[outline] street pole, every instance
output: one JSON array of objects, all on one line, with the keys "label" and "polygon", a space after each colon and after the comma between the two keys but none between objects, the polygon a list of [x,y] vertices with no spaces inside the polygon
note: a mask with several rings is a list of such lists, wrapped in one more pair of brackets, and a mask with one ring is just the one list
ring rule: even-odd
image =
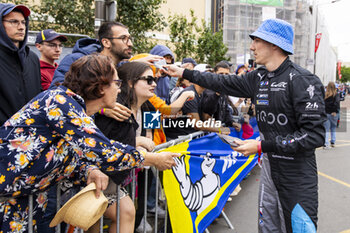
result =
[{"label": "street pole", "polygon": [[114,21],[116,17],[116,9],[117,11],[116,4],[117,4],[116,1],[110,0],[95,0],[95,34],[97,38],[97,36],[98,30],[102,23],[108,21],[106,22]]},{"label": "street pole", "polygon": [[99,28],[104,21],[105,21],[106,15],[106,4],[105,0],[95,0],[95,22],[94,24],[95,28],[95,32],[96,38],[98,33]]},{"label": "street pole", "polygon": [[248,14],[247,4],[248,6],[247,0],[245,2],[245,15],[246,13],[245,22],[244,38],[244,59],[243,64],[247,63],[246,62],[246,50],[247,44],[246,46],[247,42],[247,31],[248,23],[248,19],[247,12]]},{"label": "street pole", "polygon": [[315,13],[314,11],[315,17],[315,26],[314,41],[314,45],[313,49],[314,53],[314,64],[313,73],[316,74],[316,51],[315,47],[316,43],[316,38],[318,31],[317,32],[318,27],[317,29],[318,19],[318,7],[316,3],[315,5],[315,0],[314,1],[314,9]]}]

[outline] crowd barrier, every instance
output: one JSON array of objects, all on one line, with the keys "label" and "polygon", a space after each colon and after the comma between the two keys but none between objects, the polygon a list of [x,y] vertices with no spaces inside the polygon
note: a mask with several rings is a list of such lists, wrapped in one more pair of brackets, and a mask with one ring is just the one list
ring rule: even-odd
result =
[{"label": "crowd barrier", "polygon": [[[159,217],[158,209],[159,201],[159,190],[162,190],[162,186],[160,182],[159,171],[153,167],[145,167],[145,173],[144,212],[144,218],[147,219],[147,203],[148,197],[147,195],[149,186],[148,183],[149,170],[153,173],[156,178],[155,183],[156,183],[155,206],[154,224],[152,232],[158,233]],[[203,137],[206,133],[200,131],[195,133],[185,136],[179,138],[159,145],[155,147],[154,152],[160,151],[172,146],[198,138]],[[133,169],[132,172],[131,192],[130,195],[133,202],[135,203],[136,199],[135,195],[136,193],[136,188],[135,169]],[[253,154],[254,161],[252,158],[249,163],[245,161],[245,165],[240,169],[240,173],[244,169],[251,169],[257,163],[257,159]],[[29,223],[33,223],[33,196],[29,196]],[[164,193],[164,198],[165,206],[164,229],[163,233],[167,233],[167,217],[168,213],[167,208],[168,207]],[[117,197],[117,233],[120,233],[119,228],[120,224],[119,220],[120,212],[120,206],[119,197]],[[61,189],[59,184],[57,187],[57,211],[59,210],[61,202]],[[228,218],[222,210],[221,214],[230,229],[234,229],[233,225]],[[104,232],[103,231],[103,216],[100,220],[100,233]],[[28,224],[30,225],[28,229],[29,233],[33,233],[33,224]],[[57,233],[61,233],[61,226],[57,225],[55,232]],[[200,140],[213,140],[208,135]],[[207,228],[208,225],[205,226],[201,231],[210,232]],[[143,221],[143,227],[145,233],[146,231],[146,223],[147,222]],[[120,184],[117,187],[116,194],[119,195]],[[83,232],[83,230],[76,228],[74,232]],[[238,184],[242,178],[242,177],[237,180]],[[64,232],[70,233],[66,228]],[[242,172],[241,177],[248,173],[243,174]],[[237,174],[235,173],[234,175],[240,175],[239,172]],[[212,221],[208,221],[209,224]]]}]

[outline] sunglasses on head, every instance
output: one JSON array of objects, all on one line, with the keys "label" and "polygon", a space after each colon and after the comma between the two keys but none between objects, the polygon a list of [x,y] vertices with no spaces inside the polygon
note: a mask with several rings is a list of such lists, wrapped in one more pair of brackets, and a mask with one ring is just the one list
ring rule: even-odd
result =
[{"label": "sunglasses on head", "polygon": [[146,76],[142,76],[137,79],[140,80],[146,80],[148,85],[152,85],[154,81],[156,84],[156,80],[158,80],[154,77],[150,75]]}]

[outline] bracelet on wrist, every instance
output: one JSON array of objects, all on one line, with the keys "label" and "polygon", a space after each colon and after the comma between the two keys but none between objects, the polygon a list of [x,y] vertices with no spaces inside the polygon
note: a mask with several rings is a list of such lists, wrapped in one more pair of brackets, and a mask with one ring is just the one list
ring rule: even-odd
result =
[{"label": "bracelet on wrist", "polygon": [[105,108],[103,108],[99,110],[99,114],[104,115],[105,111]]}]

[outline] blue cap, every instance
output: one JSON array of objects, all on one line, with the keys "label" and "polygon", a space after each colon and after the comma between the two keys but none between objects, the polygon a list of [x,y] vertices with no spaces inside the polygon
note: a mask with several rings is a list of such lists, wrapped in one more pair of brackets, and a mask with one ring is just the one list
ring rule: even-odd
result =
[{"label": "blue cap", "polygon": [[5,16],[10,13],[15,9],[16,9],[20,10],[23,14],[26,19],[30,14],[31,13],[29,9],[28,7],[27,9],[27,7],[23,5],[19,5],[9,4],[10,5],[14,5],[12,6],[3,13],[3,16]]},{"label": "blue cap", "polygon": [[182,60],[182,64],[187,63],[192,63],[195,67],[197,65],[196,61],[192,58],[185,58]]},{"label": "blue cap", "polygon": [[294,33],[292,25],[285,21],[278,19],[266,19],[255,32],[249,35],[253,40],[256,37],[268,42],[277,46],[288,53],[289,54],[293,54],[293,45]]},{"label": "blue cap", "polygon": [[236,69],[235,72],[237,74],[238,74],[238,70],[246,65],[242,64],[239,64]]},{"label": "blue cap", "polygon": [[58,34],[58,33],[51,29],[45,29],[47,30],[40,31],[37,35],[35,43],[41,43],[45,41],[51,41],[55,39],[58,39],[63,42],[67,41],[67,37],[63,35]]}]

